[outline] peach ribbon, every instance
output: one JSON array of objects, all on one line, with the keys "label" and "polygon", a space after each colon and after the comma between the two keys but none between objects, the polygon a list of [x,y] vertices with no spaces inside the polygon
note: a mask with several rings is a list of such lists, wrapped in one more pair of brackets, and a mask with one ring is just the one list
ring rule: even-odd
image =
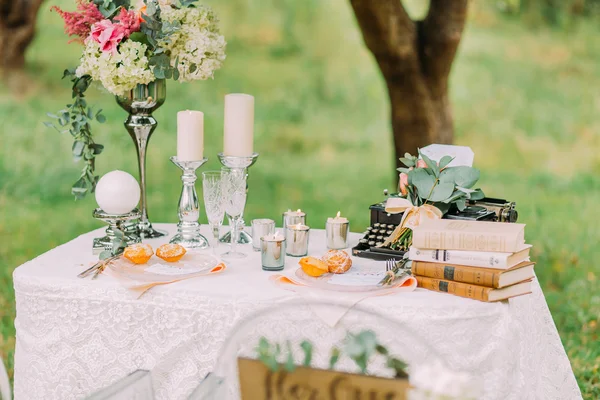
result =
[{"label": "peach ribbon", "polygon": [[156,286],[169,284],[189,279],[198,277],[218,274],[222,272],[226,269],[226,265],[224,263],[220,263],[207,272],[200,272],[195,274],[187,275],[184,277],[174,279],[166,281],[148,282],[140,283],[129,278],[123,276],[117,272],[109,268],[105,271],[110,271],[109,274],[120,280],[123,285],[137,295],[138,300],[144,293]]},{"label": "peach ribbon", "polygon": [[443,215],[441,211],[436,207],[429,204],[425,204],[421,206],[415,206],[408,200],[404,198],[388,198],[385,209],[386,212],[391,214],[404,213],[400,223],[388,238],[378,247],[383,247],[395,242],[402,233],[403,229],[407,228],[412,230],[426,220],[431,220],[440,219]]}]

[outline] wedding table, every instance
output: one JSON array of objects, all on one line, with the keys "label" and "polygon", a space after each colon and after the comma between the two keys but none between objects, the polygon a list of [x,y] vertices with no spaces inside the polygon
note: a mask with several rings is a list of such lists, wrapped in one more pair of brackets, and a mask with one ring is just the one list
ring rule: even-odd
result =
[{"label": "wedding table", "polygon": [[[240,247],[249,255],[245,259],[228,261],[226,271],[220,275],[201,277],[154,288],[138,299],[112,277],[101,275],[98,280],[80,279],[75,276],[98,258],[91,254],[92,239],[103,234],[101,229],[83,235],[28,262],[16,269],[13,275],[17,310],[14,390],[16,399],[80,399],[137,369],[151,370],[168,353],[193,335],[202,339],[202,355],[154,379],[157,399],[184,399],[213,367],[220,348],[236,323],[244,317],[273,304],[298,298],[297,294],[277,287],[267,279],[273,274],[261,270],[260,254],[247,245]],[[482,372],[486,399],[580,399],[581,395],[540,286],[535,279],[532,294],[497,303],[485,303],[421,289],[409,293],[367,298],[360,303],[361,307],[380,312],[408,326],[456,368]],[[312,230],[309,254],[323,254],[325,250],[323,230]],[[293,272],[298,259],[287,256],[285,273]],[[175,231],[175,224],[157,224],[157,228],[169,231],[169,238]],[[168,241],[164,238],[147,241],[154,246]],[[352,234],[350,243],[356,243],[361,235]],[[204,234],[208,237],[208,228],[203,226]]]}]

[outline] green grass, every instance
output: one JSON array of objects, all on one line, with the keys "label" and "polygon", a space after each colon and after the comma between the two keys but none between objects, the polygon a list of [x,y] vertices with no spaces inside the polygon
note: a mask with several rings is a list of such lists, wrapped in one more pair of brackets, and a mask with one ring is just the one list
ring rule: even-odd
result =
[{"label": "green grass", "polygon": [[[155,113],[160,125],[149,146],[149,211],[153,221],[177,222],[176,206],[180,190],[179,172],[167,159],[175,153],[176,111],[187,108],[205,111],[206,153],[211,159],[206,169],[219,167],[215,156],[222,146],[223,95],[230,92],[246,92],[256,95],[256,149],[262,156],[251,172],[247,216],[279,219],[281,212],[293,207],[307,210],[311,227],[322,228],[327,217],[340,210],[352,220],[353,230],[359,231],[369,223],[368,205],[381,199],[382,190],[393,186],[394,172],[386,90],[375,64],[365,48],[347,2],[241,1],[208,1],[219,12],[228,42],[228,60],[214,81],[182,85],[169,81],[167,103]],[[585,399],[600,398],[600,309],[597,218],[600,201],[600,123],[597,116],[600,110],[600,57],[597,25],[583,23],[569,33],[544,29],[533,30],[478,6],[472,14],[452,72],[451,86],[457,143],[471,146],[476,154],[476,164],[482,171],[481,185],[487,194],[517,201],[521,221],[527,223],[527,238],[534,245],[537,273]],[[70,98],[69,86],[59,79],[64,68],[77,64],[78,45],[67,45],[58,16],[47,11],[52,4],[69,5],[68,0],[46,2],[40,14],[37,38],[28,51],[27,79],[0,87],[0,324],[0,353],[11,367],[14,345],[14,297],[11,278],[14,267],[84,232],[102,226],[90,216],[95,204],[92,197],[75,203],[68,192],[80,169],[70,161],[71,140],[41,125],[47,111],[58,111]],[[101,174],[117,168],[137,174],[133,144],[122,126],[125,115],[108,94],[92,89],[90,99],[104,109],[109,122],[96,128],[97,141],[107,146],[97,165]]]}]

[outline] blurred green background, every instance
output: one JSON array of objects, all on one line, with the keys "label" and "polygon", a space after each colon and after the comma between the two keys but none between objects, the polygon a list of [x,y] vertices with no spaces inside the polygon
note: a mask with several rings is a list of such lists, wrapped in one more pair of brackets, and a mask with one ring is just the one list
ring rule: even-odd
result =
[{"label": "blurred green background", "polygon": [[[538,1],[542,6],[523,12],[525,1],[473,2],[469,19],[451,75],[451,87],[457,144],[471,146],[476,153],[475,164],[482,170],[481,186],[488,195],[515,200],[537,263],[536,270],[585,399],[600,399],[600,291],[598,208],[600,201],[600,94],[600,30],[594,1]],[[377,66],[364,45],[348,2],[339,0],[232,0],[224,2],[204,0],[218,12],[228,44],[226,64],[211,81],[183,85],[169,81],[167,103],[154,114],[160,124],[150,143],[148,160],[149,212],[152,221],[177,222],[176,208],[181,186],[179,171],[167,158],[176,153],[176,111],[194,108],[205,112],[205,149],[210,162],[204,169],[220,167],[215,155],[222,149],[223,95],[243,91],[256,96],[256,150],[262,155],[251,171],[247,218],[268,217],[278,221],[282,212],[290,208],[307,210],[312,228],[323,228],[326,218],[339,210],[350,218],[353,231],[362,231],[369,223],[369,205],[382,199],[382,189],[394,187],[395,175],[387,93]],[[40,10],[37,36],[27,53],[27,71],[0,86],[0,354],[12,370],[15,307],[11,275],[16,266],[80,234],[102,226],[90,216],[96,205],[93,196],[75,203],[69,190],[81,167],[70,160],[71,138],[44,127],[45,114],[62,108],[70,98],[69,82],[59,80],[65,67],[76,66],[81,49],[77,44],[67,45],[60,18],[49,10],[51,4],[73,9],[71,0],[47,1]],[[138,175],[134,146],[122,125],[125,115],[109,94],[99,89],[89,91],[89,100],[104,109],[109,122],[95,127],[96,140],[107,147],[97,161],[100,175],[116,168]],[[424,12],[426,1],[407,2],[413,16]]]}]

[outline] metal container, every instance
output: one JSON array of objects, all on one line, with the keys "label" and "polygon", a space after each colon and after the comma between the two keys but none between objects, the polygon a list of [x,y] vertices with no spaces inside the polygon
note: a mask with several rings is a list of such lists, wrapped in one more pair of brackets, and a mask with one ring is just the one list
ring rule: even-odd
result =
[{"label": "metal container", "polygon": [[266,235],[273,234],[275,230],[275,221],[270,219],[255,219],[251,221],[252,229],[252,246],[255,251],[261,251],[261,238]]},{"label": "metal container", "polygon": [[282,227],[285,233],[287,225],[295,225],[299,224],[306,225],[306,213],[300,210],[294,211],[289,210],[284,212],[282,216]]},{"label": "metal container", "polygon": [[271,235],[260,237],[261,250],[262,269],[266,271],[279,271],[284,269],[286,251],[285,253],[286,243],[285,237],[274,237]]},{"label": "metal container", "polygon": [[349,233],[349,222],[343,222],[327,221],[326,226],[326,240],[328,249],[345,249],[349,247],[348,239]]},{"label": "metal container", "polygon": [[290,256],[298,257],[302,257],[307,255],[308,251],[308,245],[310,229],[308,226],[301,224],[297,224],[293,225],[288,225],[285,230],[287,246],[286,244],[286,254]]}]

